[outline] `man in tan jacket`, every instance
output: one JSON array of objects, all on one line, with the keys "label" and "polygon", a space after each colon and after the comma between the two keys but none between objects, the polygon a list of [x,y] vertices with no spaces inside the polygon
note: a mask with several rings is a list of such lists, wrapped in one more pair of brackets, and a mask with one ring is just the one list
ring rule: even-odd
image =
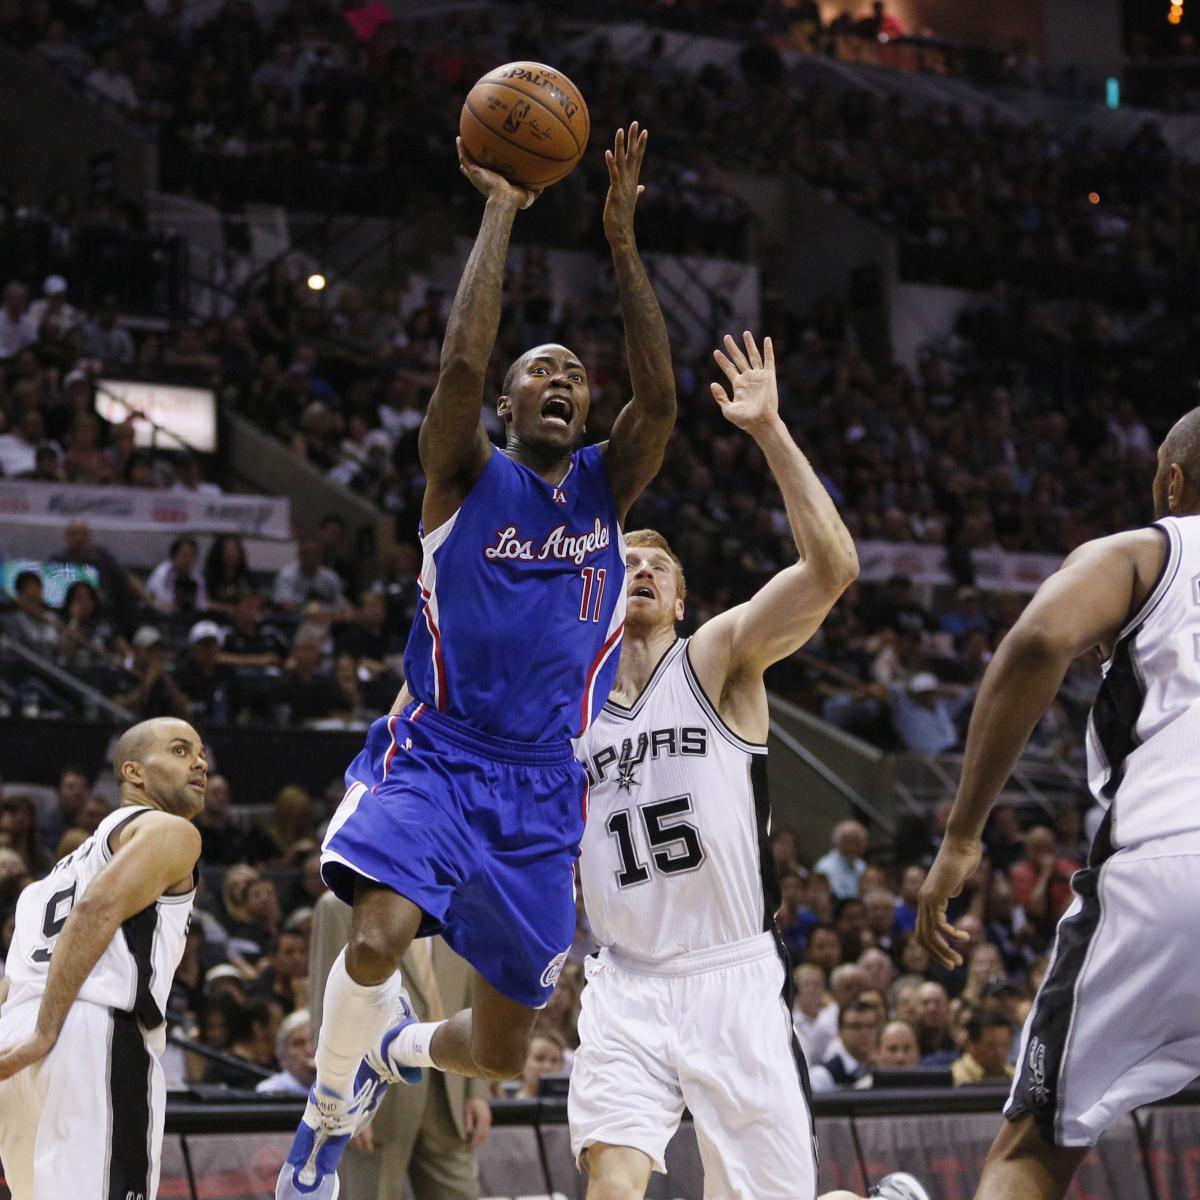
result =
[{"label": "man in tan jacket", "polygon": [[[353,1140],[339,1167],[342,1200],[403,1200],[407,1177],[416,1200],[478,1200],[480,1193],[474,1150],[486,1140],[492,1123],[487,1081],[429,1069],[419,1085],[390,1087],[368,1129]],[[417,1018],[431,1022],[470,1006],[472,969],[438,937],[415,939],[400,963]],[[351,909],[329,891],[316,903],[309,963],[310,1003],[313,1030],[320,1027],[325,985],[331,964],[348,942]]]}]

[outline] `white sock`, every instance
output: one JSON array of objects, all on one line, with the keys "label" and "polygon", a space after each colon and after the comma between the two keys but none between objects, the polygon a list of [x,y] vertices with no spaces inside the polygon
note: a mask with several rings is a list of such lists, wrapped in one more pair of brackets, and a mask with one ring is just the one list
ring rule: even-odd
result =
[{"label": "white sock", "polygon": [[436,1068],[437,1064],[433,1060],[430,1052],[434,1034],[446,1021],[415,1023],[404,1028],[396,1035],[388,1049],[388,1057],[398,1066],[429,1068]]},{"label": "white sock", "polygon": [[351,978],[345,966],[345,949],[331,967],[324,995],[323,1013],[316,1052],[317,1077],[320,1085],[348,1099],[351,1095],[355,1077],[365,1053],[380,1042],[384,1033],[396,1019],[395,1001],[401,989],[401,975],[397,971],[381,985],[361,986]]}]

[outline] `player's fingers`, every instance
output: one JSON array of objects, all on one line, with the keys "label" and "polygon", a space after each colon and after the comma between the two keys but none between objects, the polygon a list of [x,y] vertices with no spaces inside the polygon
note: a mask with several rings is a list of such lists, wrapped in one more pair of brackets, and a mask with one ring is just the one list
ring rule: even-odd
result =
[{"label": "player's fingers", "polygon": [[764,337],[764,352],[765,366],[768,371],[774,373],[775,367],[773,344],[771,336]]},{"label": "player's fingers", "polygon": [[944,906],[930,907],[922,904],[918,913],[918,939],[933,959],[941,965],[948,968],[958,965],[959,958],[947,942],[943,930],[949,927],[944,915]]},{"label": "player's fingers", "polygon": [[755,369],[760,369],[762,365],[762,361],[760,353],[753,335],[749,330],[743,331],[743,337],[746,347],[747,358],[751,366]]},{"label": "player's fingers", "polygon": [[614,156],[619,159],[623,156],[625,144],[625,132],[623,128],[618,128],[615,135],[614,148]]},{"label": "player's fingers", "polygon": [[648,137],[648,131],[643,129],[638,134],[633,144],[633,153],[635,162],[635,166],[639,171],[644,158]]},{"label": "player's fingers", "polygon": [[645,185],[638,185],[636,194],[638,198],[644,193],[645,189]]},{"label": "player's fingers", "polygon": [[968,935],[963,931],[958,930],[949,924],[944,917],[939,920],[937,930],[940,942],[945,948],[945,953],[953,966],[961,965],[963,956],[954,948],[953,941],[968,941]]},{"label": "player's fingers", "polygon": [[745,372],[750,369],[749,365],[741,349],[732,335],[726,334],[723,340],[726,350],[730,358],[740,371]]},{"label": "player's fingers", "polygon": [[713,396],[719,405],[723,407],[731,402],[729,397],[723,386],[715,382],[710,384],[710,388]]},{"label": "player's fingers", "polygon": [[714,359],[719,367],[731,383],[735,383],[739,375],[739,371],[725,354],[719,349],[713,351]]}]

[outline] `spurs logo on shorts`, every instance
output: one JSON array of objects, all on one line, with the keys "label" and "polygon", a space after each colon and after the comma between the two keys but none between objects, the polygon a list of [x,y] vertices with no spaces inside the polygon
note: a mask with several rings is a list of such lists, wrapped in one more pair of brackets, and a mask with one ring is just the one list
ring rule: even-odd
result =
[{"label": "spurs logo on shorts", "polygon": [[1030,1075],[1030,1093],[1036,1103],[1044,1103],[1049,1095],[1049,1090],[1046,1085],[1046,1074],[1045,1069],[1046,1047],[1038,1038],[1034,1037],[1031,1041],[1027,1058]]}]

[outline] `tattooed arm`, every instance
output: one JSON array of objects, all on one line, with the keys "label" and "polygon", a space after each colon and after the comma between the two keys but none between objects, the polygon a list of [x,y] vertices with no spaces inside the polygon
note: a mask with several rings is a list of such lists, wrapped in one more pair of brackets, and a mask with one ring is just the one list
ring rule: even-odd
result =
[{"label": "tattooed arm", "polygon": [[605,152],[611,181],[604,212],[604,229],[610,245],[622,307],[627,354],[633,397],[617,416],[606,449],[606,467],[621,521],[640,492],[659,470],[676,417],[676,398],[667,329],[663,315],[638,252],[634,232],[634,209],[643,188],[638,181],[648,136],[634,121],[628,134],[618,129],[613,149]]},{"label": "tattooed arm", "polygon": [[425,530],[435,529],[456,510],[486,464],[492,449],[480,420],[486,372],[498,331],[505,264],[515,213],[533,202],[537,192],[517,186],[468,159],[459,143],[460,169],[487,199],[481,226],[455,295],[442,348],[439,377],[419,433],[419,456],[427,481],[422,511]]}]

